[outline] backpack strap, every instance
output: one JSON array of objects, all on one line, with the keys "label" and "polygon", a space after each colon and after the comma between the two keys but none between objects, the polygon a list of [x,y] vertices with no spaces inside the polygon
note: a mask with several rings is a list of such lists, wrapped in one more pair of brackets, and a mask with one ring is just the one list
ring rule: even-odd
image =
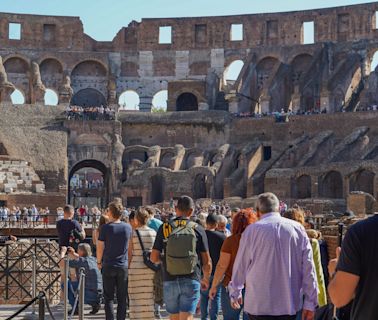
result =
[{"label": "backpack strap", "polygon": [[139,242],[141,246],[142,251],[145,252],[145,248],[142,240],[141,237],[139,230],[135,229],[137,230],[135,230],[139,240]]}]

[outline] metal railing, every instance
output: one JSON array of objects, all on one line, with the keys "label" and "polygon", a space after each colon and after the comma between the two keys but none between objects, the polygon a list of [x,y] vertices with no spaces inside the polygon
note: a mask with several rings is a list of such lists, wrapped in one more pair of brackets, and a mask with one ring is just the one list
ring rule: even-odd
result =
[{"label": "metal railing", "polygon": [[[9,320],[13,319],[25,311],[30,307],[32,308],[32,314],[36,316],[36,304],[38,301],[38,320],[45,320],[46,308],[52,320],[56,320],[51,310],[48,300],[46,297],[46,293],[53,283],[49,284],[45,290],[40,291],[38,295],[37,294],[38,280],[37,282],[38,260],[35,253],[31,253],[30,256],[25,256],[25,254],[20,257],[20,261],[31,258],[32,263],[31,266],[31,288],[32,286],[31,295],[32,299],[27,304],[23,306],[11,316],[6,319]],[[84,320],[85,287],[85,269],[81,267],[80,271],[79,282],[74,304],[72,309],[72,313],[69,315],[68,309],[69,301],[68,297],[69,285],[69,261],[68,257],[63,258],[64,263],[62,279],[63,287],[63,320],[72,320],[75,314],[76,307],[78,308],[79,314],[79,320]],[[27,289],[18,282],[20,286],[18,290],[23,290]],[[59,284],[59,295],[60,293],[60,282]],[[7,272],[3,273],[7,275]]]},{"label": "metal railing", "polygon": [[38,291],[45,292],[47,299],[51,302],[60,301],[60,286],[59,247],[56,242],[39,241],[35,239],[31,242],[19,242],[0,245],[0,283],[4,284],[0,291],[0,304],[5,303],[19,304],[29,300],[35,298]]}]

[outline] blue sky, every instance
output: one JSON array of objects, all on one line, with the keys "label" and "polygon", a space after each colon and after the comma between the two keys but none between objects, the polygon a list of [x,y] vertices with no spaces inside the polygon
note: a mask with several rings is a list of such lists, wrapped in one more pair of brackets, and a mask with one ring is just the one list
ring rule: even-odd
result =
[{"label": "blue sky", "polygon": [[84,24],[85,32],[97,40],[106,40],[110,41],[123,26],[127,26],[132,20],[140,21],[141,18],[158,17],[172,17],[225,15],[257,13],[301,10],[373,2],[375,1],[330,0],[272,0],[268,1],[246,0],[167,0],[58,0],[0,0],[0,12],[6,12],[40,14],[47,15],[59,15],[80,16]]}]

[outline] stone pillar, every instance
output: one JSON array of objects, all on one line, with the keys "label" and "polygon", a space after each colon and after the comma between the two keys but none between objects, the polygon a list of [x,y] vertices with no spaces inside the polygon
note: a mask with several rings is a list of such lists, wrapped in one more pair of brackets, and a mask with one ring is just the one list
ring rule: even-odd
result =
[{"label": "stone pillar", "polygon": [[225,99],[228,101],[229,105],[229,112],[232,113],[238,113],[239,111],[239,106],[240,98],[234,94],[228,94],[230,95],[226,95]]},{"label": "stone pillar", "polygon": [[331,102],[330,95],[328,91],[322,91],[320,95],[320,106],[319,104],[320,111],[324,109],[328,110],[326,111],[328,112],[332,112],[333,108],[332,109]]},{"label": "stone pillar", "polygon": [[347,198],[350,192],[350,178],[347,176],[345,177],[344,178],[343,194],[343,198]]},{"label": "stone pillar", "polygon": [[261,97],[260,102],[260,112],[263,113],[268,113],[270,110],[270,97],[266,95],[265,95]]},{"label": "stone pillar", "polygon": [[311,196],[312,198],[316,198],[319,197],[319,177],[317,176],[311,176]]},{"label": "stone pillar", "polygon": [[209,106],[208,104],[204,102],[200,102],[198,106],[198,110],[200,111],[204,111],[209,110]]},{"label": "stone pillar", "polygon": [[152,105],[152,101],[153,97],[146,96],[142,96],[140,97],[140,101],[139,110],[142,112],[151,112]]}]

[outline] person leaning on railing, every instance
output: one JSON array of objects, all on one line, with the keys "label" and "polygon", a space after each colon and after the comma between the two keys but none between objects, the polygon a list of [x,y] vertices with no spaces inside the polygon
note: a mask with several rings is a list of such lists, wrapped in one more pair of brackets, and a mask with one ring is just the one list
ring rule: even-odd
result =
[{"label": "person leaning on railing", "polygon": [[17,241],[17,238],[15,236],[9,235],[11,236],[0,236],[0,244],[4,244],[9,241]]}]

